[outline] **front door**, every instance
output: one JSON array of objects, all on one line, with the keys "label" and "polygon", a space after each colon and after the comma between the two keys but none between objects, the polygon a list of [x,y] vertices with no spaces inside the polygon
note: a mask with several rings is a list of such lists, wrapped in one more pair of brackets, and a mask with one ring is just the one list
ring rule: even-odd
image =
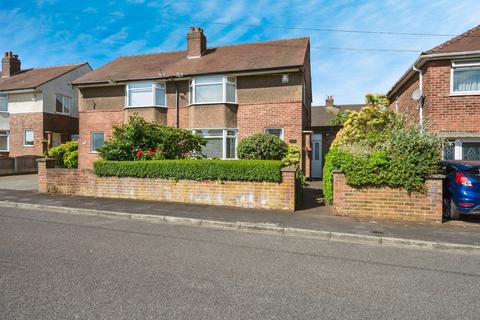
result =
[{"label": "front door", "polygon": [[322,134],[313,134],[312,139],[312,150],[311,171],[311,177],[314,178],[322,178],[323,165],[322,156],[322,145],[323,147],[322,138]]}]

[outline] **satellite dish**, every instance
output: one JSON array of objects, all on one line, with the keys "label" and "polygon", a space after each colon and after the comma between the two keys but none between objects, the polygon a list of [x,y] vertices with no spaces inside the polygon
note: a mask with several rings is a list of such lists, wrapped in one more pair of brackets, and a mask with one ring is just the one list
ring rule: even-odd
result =
[{"label": "satellite dish", "polygon": [[418,87],[412,94],[412,96],[411,96],[413,100],[418,101],[419,101],[422,96],[421,90]]}]

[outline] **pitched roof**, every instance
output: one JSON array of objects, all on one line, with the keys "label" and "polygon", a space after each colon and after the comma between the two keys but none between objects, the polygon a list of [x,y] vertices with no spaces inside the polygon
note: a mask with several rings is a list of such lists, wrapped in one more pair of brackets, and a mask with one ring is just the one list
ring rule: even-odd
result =
[{"label": "pitched roof", "polygon": [[347,105],[334,105],[334,107],[318,106],[312,106],[311,111],[311,127],[326,126],[331,126],[330,120],[334,120],[338,112],[350,110],[351,111],[359,111],[366,104],[349,104]]},{"label": "pitched roof", "polygon": [[20,90],[25,89],[34,89],[47,82],[63,75],[79,67],[87,64],[86,62],[84,63],[67,65],[37,68],[25,69],[7,78],[0,78],[0,91]]},{"label": "pitched roof", "polygon": [[480,51],[480,24],[462,34],[451,39],[423,53],[424,54],[450,53],[461,52],[476,51]]},{"label": "pitched roof", "polygon": [[77,84],[103,83],[110,81],[119,81],[166,78],[180,74],[187,76],[205,74],[272,69],[290,67],[298,67],[303,65],[309,44],[309,38],[292,39],[262,42],[208,48],[206,53],[199,58],[187,59],[187,51],[168,52],[120,57],[93,71],[77,79],[72,83]]}]

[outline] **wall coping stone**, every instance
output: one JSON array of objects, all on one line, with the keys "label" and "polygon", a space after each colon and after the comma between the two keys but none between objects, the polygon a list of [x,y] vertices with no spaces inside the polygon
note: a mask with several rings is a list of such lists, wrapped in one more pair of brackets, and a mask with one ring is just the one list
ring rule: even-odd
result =
[{"label": "wall coping stone", "polygon": [[281,172],[296,172],[296,169],[293,167],[283,167],[281,170]]}]

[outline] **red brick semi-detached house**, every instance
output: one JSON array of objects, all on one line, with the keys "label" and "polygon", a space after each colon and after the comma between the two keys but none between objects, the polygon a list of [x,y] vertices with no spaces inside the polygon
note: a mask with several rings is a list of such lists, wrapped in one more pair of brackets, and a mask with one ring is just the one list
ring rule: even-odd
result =
[{"label": "red brick semi-detached house", "polygon": [[453,143],[443,149],[443,158],[461,160],[480,160],[480,25],[432,49],[421,54],[410,69],[399,80],[388,93],[388,97],[391,103],[390,108],[406,115],[422,124],[426,130],[438,133]]},{"label": "red brick semi-detached house", "polygon": [[0,80],[0,155],[12,156],[35,155],[41,156],[49,148],[72,139],[71,135],[78,135],[78,110],[71,81],[91,71],[90,66],[86,63],[48,67],[21,69],[21,60],[10,51],[5,53],[2,59],[2,72]]},{"label": "red brick semi-detached house", "polygon": [[187,34],[187,49],[181,51],[121,57],[77,79],[73,83],[79,89],[80,127],[79,167],[88,169],[99,156],[94,152],[111,134],[113,126],[126,122],[129,116],[137,113],[147,120],[177,127],[191,129],[207,138],[208,142],[203,152],[206,156],[224,159],[236,158],[238,141],[250,135],[265,132],[278,135],[287,143],[303,147],[303,130],[310,124],[311,90],[309,38],[303,38],[214,47],[207,47],[207,40],[201,28],[190,28]]}]

